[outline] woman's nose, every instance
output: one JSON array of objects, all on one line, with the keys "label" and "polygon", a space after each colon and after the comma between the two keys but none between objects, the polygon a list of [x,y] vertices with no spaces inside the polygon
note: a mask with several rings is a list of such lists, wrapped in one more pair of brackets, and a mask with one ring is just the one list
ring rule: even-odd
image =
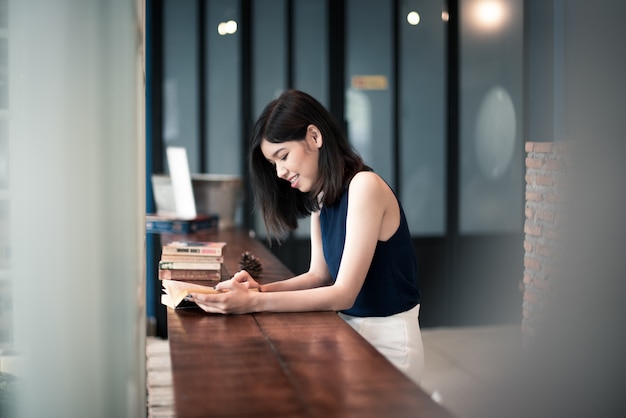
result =
[{"label": "woman's nose", "polygon": [[276,164],[276,172],[278,177],[283,179],[286,178],[288,171],[286,168],[279,164]]}]

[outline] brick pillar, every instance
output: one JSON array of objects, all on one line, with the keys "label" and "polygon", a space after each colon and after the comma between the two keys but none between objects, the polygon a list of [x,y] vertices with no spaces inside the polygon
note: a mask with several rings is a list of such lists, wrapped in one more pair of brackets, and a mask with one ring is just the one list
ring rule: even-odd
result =
[{"label": "brick pillar", "polygon": [[524,228],[525,235],[524,246],[525,251],[523,285],[524,285],[522,331],[525,341],[533,337],[536,326],[542,317],[542,313],[556,275],[555,269],[556,261],[561,246],[559,230],[565,217],[564,206],[566,184],[565,179],[567,144],[560,142],[526,142],[525,149],[527,154],[526,163],[525,223]]}]

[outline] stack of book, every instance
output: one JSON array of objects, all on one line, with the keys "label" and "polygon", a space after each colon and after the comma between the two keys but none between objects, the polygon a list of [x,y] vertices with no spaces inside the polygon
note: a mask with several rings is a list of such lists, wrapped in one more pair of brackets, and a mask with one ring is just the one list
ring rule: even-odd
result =
[{"label": "stack of book", "polygon": [[167,244],[163,245],[158,274],[160,280],[199,281],[212,281],[216,282],[220,281],[226,243],[224,242],[191,242],[175,241]]}]

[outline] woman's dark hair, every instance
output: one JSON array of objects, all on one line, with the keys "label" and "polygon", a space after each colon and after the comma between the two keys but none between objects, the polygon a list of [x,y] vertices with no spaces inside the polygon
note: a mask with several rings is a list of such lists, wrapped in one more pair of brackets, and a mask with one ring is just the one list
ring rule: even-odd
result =
[{"label": "woman's dark hair", "polygon": [[[337,202],[353,176],[360,171],[369,169],[348,141],[331,114],[315,99],[306,93],[296,90],[287,90],[267,105],[254,125],[251,136],[249,154],[250,179],[257,207],[262,211],[268,234],[280,240],[291,230],[297,228],[298,219],[308,216],[314,211],[319,210],[320,204],[330,206]],[[290,187],[289,183],[277,177],[275,168],[263,155],[260,147],[263,140],[275,143],[305,139],[307,128],[311,124],[315,125],[322,134],[323,144],[319,151],[318,167],[319,176],[311,191],[304,193]],[[317,199],[322,192],[320,203]]]}]

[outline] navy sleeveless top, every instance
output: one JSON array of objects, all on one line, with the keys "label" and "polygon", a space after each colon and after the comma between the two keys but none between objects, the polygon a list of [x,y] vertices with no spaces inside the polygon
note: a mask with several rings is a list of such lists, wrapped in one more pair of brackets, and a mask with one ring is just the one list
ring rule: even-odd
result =
[{"label": "navy sleeveless top", "polygon": [[[383,317],[406,311],[416,306],[420,301],[417,277],[417,261],[405,215],[399,200],[400,210],[400,224],[393,236],[386,241],[378,241],[370,267],[362,287],[352,307],[341,312],[352,316],[363,317]],[[339,202],[329,207],[324,206],[320,213],[321,231],[324,257],[334,283],[337,276],[342,257],[345,240],[348,203],[348,189],[343,192]]]}]

